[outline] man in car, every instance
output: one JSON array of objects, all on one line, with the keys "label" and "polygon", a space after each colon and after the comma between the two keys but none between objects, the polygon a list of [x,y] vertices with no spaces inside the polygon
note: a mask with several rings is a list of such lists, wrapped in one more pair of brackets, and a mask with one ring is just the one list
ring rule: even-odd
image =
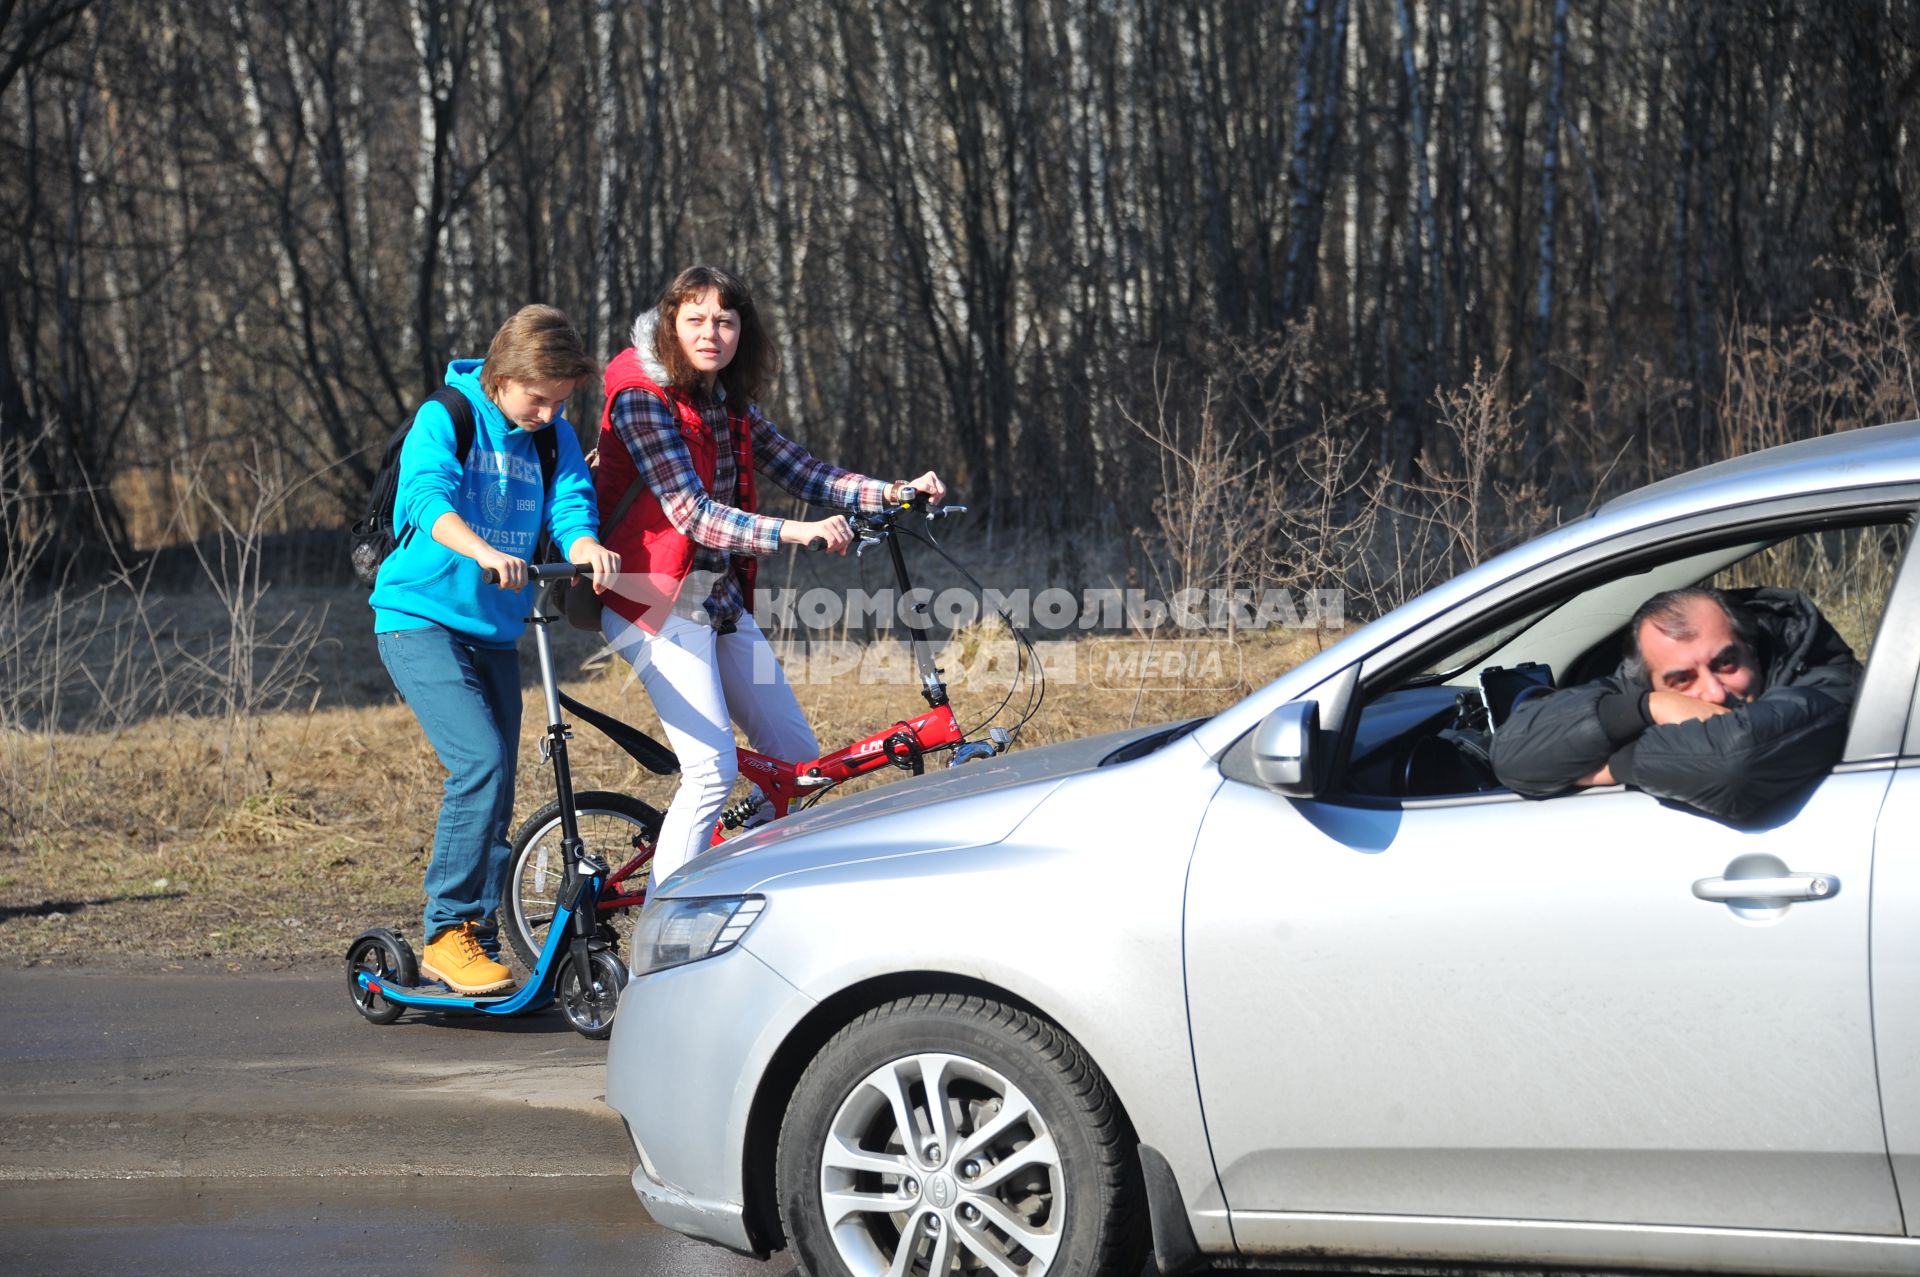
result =
[{"label": "man in car", "polygon": [[1841,755],[1862,666],[1808,597],[1795,589],[1763,588],[1726,591],[1690,587],[1661,593],[1643,603],[1628,623],[1628,655],[1616,673],[1590,684],[1534,696],[1519,703],[1493,737],[1492,764],[1501,783],[1529,797],[1543,797],[1580,787],[1623,783],[1726,820],[1743,820],[1828,771]]}]

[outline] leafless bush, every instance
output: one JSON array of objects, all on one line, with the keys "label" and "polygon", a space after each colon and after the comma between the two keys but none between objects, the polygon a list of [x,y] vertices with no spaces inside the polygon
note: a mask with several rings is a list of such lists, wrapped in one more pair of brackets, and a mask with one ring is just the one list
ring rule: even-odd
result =
[{"label": "leafless bush", "polygon": [[1881,616],[1891,591],[1894,573],[1910,538],[1906,528],[1897,524],[1832,530],[1789,538],[1744,560],[1717,576],[1711,583],[1719,588],[1768,586],[1798,589],[1810,596],[1856,654],[1864,661],[1874,641]]},{"label": "leafless bush", "polygon": [[1819,308],[1802,324],[1787,328],[1738,320],[1730,324],[1725,338],[1723,391],[1715,407],[1718,456],[1729,457],[1839,430],[1920,416],[1920,370],[1916,370],[1915,320],[1897,309],[1893,275],[1885,264],[1872,263],[1854,270],[1854,306],[1844,309],[1829,304]]},{"label": "leafless bush", "polygon": [[1390,485],[1402,512],[1439,532],[1447,548],[1438,552],[1459,570],[1474,566],[1493,552],[1524,539],[1547,526],[1552,516],[1541,485],[1520,457],[1526,400],[1509,404],[1504,390],[1506,360],[1489,372],[1475,359],[1469,380],[1459,388],[1438,390],[1433,398],[1441,430],[1440,441],[1417,458],[1418,477]]},{"label": "leafless bush", "polygon": [[52,584],[40,579],[51,534],[36,520],[20,481],[16,458],[0,457],[0,517],[19,530],[18,551],[0,564],[0,732],[6,736],[6,811],[15,814],[58,781],[62,743],[77,734],[113,737],[144,717],[173,714],[216,718],[222,726],[220,783],[223,788],[250,768],[255,727],[261,714],[284,707],[314,685],[306,667],[324,621],[324,611],[271,617],[260,559],[264,533],[291,489],[257,458],[234,475],[234,486],[245,494],[236,511],[213,497],[198,470],[186,475],[184,508],[207,519],[214,531],[192,543],[222,619],[215,630],[185,620],[191,600],[159,598],[150,587],[150,562],[116,563],[102,575],[82,579],[72,568]]},{"label": "leafless bush", "polygon": [[[1310,364],[1304,344],[1238,352],[1231,367],[1199,375],[1199,393],[1183,393],[1172,375],[1156,367],[1151,412],[1125,417],[1154,445],[1159,489],[1151,502],[1156,524],[1138,533],[1166,564],[1165,588],[1287,587],[1341,590],[1350,615],[1376,615],[1551,523],[1552,510],[1519,455],[1525,403],[1508,402],[1504,365],[1488,370],[1477,364],[1467,383],[1435,394],[1436,426],[1412,476],[1398,477],[1364,450],[1371,426],[1383,413],[1379,397],[1366,395],[1339,411],[1323,409],[1312,429],[1295,420],[1284,392],[1264,403],[1227,400],[1222,385],[1298,385]],[[1194,405],[1183,417],[1175,404]]]},{"label": "leafless bush", "polygon": [[1431,528],[1398,512],[1392,504],[1392,479],[1363,456],[1364,434],[1352,435],[1338,422],[1330,421],[1300,446],[1282,510],[1282,536],[1267,549],[1270,571],[1276,579],[1301,588],[1337,589],[1344,594],[1348,616],[1378,616],[1434,584],[1444,569],[1444,560],[1430,552]]},{"label": "leafless bush", "polygon": [[[1344,590],[1350,617],[1377,615],[1626,486],[1669,477],[1691,463],[1710,462],[1853,426],[1920,417],[1920,357],[1914,320],[1899,310],[1896,272],[1870,261],[1855,270],[1851,301],[1822,307],[1792,326],[1735,322],[1724,332],[1722,382],[1708,403],[1713,428],[1705,439],[1684,436],[1678,424],[1703,389],[1679,385],[1646,364],[1631,364],[1585,381],[1581,408],[1554,429],[1556,469],[1527,458],[1527,398],[1513,399],[1506,360],[1490,368],[1477,361],[1464,383],[1439,389],[1410,474],[1397,474],[1370,448],[1386,413],[1378,397],[1321,412],[1311,429],[1297,421],[1284,391],[1263,405],[1226,397],[1220,387],[1305,383],[1284,374],[1313,367],[1310,342],[1291,352],[1282,376],[1261,380],[1243,350],[1218,369],[1155,372],[1150,410],[1127,418],[1155,447],[1154,524],[1138,534],[1165,561],[1168,586],[1277,585]],[[1893,560],[1851,550],[1783,567],[1815,583],[1822,598],[1869,597]],[[1584,477],[1574,485],[1563,470],[1569,463]],[[1299,398],[1325,405],[1326,393]]]},{"label": "leafless bush", "polygon": [[263,541],[280,509],[304,483],[289,483],[275,459],[256,447],[237,473],[239,497],[234,509],[209,491],[203,469],[193,467],[180,477],[189,505],[204,512],[214,527],[213,535],[192,542],[204,575],[224,614],[225,635],[214,635],[203,652],[177,648],[179,659],[197,680],[202,704],[216,712],[223,724],[223,757],[228,768],[251,766],[258,715],[282,708],[314,683],[307,671],[307,660],[324,627],[325,611],[267,618],[261,606],[272,584],[262,574]]},{"label": "leafless bush", "polygon": [[1262,585],[1267,547],[1282,522],[1279,488],[1264,457],[1248,457],[1247,428],[1234,429],[1226,420],[1220,377],[1205,376],[1192,411],[1184,414],[1174,401],[1176,382],[1170,370],[1156,362],[1153,372],[1153,401],[1150,413],[1140,417],[1122,406],[1122,417],[1153,444],[1159,470],[1159,489],[1150,502],[1156,526],[1135,531],[1148,544],[1150,561],[1165,592],[1215,588],[1229,591]]}]

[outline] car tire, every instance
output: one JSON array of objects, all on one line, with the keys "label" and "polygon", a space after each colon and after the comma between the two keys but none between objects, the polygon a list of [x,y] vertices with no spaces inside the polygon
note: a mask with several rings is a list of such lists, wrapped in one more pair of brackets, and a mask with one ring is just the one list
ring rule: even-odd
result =
[{"label": "car tire", "polygon": [[[801,1271],[811,1277],[878,1277],[894,1267],[901,1246],[916,1248],[915,1271],[1005,1271],[1060,1276],[1139,1272],[1147,1244],[1140,1174],[1129,1127],[1103,1076],[1069,1035],[1036,1016],[973,995],[921,995],[882,1005],[844,1027],[815,1056],[796,1086],[781,1127],[775,1168],[778,1214]],[[940,1116],[925,1101],[930,1092],[941,1095]]]}]

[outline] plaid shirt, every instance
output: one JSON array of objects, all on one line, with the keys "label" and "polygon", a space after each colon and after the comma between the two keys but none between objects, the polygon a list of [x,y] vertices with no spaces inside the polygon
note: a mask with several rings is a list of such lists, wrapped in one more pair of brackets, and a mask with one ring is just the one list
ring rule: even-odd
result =
[{"label": "plaid shirt", "polygon": [[[730,630],[746,607],[730,555],[766,556],[778,551],[783,520],[737,509],[736,469],[724,389],[716,384],[711,397],[699,406],[701,420],[713,432],[716,448],[714,484],[710,492],[698,477],[672,409],[657,396],[641,390],[626,390],[615,396],[610,417],[615,430],[672,525],[696,544],[690,576],[696,581],[712,579],[715,584],[701,602],[712,623],[724,632]],[[820,461],[777,429],[750,403],[746,415],[753,431],[755,469],[806,503],[869,512],[884,509],[886,483]],[[684,596],[674,609],[677,614],[694,615],[693,600]]]}]

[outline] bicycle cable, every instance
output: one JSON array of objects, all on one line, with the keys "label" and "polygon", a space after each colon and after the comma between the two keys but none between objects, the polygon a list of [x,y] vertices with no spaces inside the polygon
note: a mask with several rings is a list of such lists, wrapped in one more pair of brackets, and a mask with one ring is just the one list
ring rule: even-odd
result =
[{"label": "bicycle cable", "polygon": [[[1015,624],[1004,608],[995,608],[998,614],[1021,646],[1014,678],[1001,702],[981,722],[963,730],[963,735],[969,735],[989,727],[1006,709],[1030,658],[1032,664],[1027,702],[1018,721],[1010,730],[1015,735],[1037,714],[1045,699],[1046,683],[1044,666],[1031,640],[1023,630]],[[986,589],[969,570],[929,536],[896,525],[892,532],[896,535],[904,534],[926,545],[960,573],[985,600]]]}]

